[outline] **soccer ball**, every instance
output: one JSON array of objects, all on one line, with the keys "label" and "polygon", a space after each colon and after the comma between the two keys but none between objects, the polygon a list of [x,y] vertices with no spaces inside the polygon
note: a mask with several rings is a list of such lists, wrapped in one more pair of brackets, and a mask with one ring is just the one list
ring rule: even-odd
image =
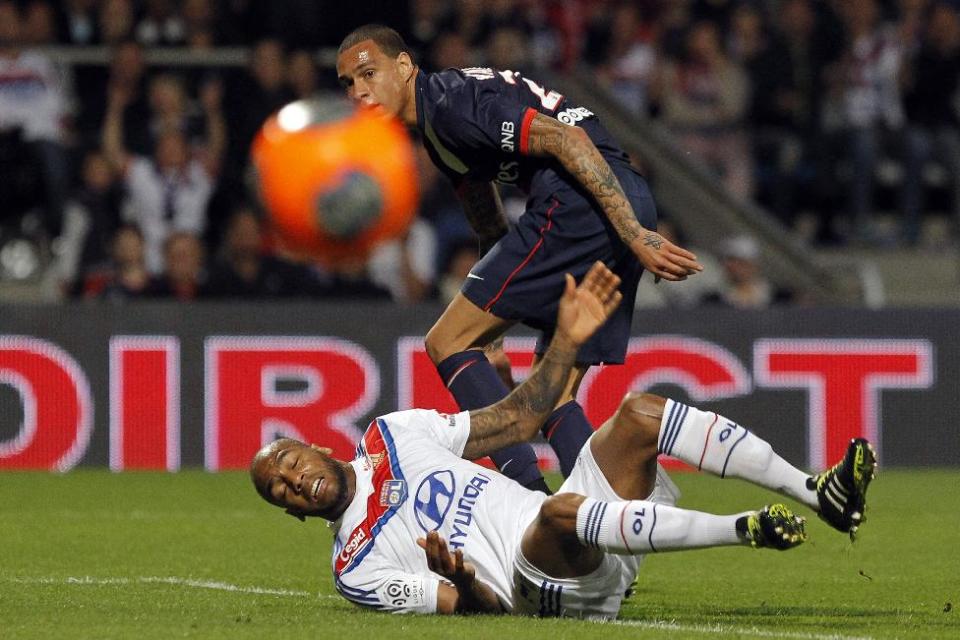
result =
[{"label": "soccer ball", "polygon": [[355,108],[346,101],[328,98],[297,101],[286,106],[268,119],[256,136],[251,151],[260,197],[284,245],[293,252],[327,263],[363,258],[378,244],[401,235],[411,225],[418,201],[418,187],[415,155],[409,138],[401,123],[368,110]]}]

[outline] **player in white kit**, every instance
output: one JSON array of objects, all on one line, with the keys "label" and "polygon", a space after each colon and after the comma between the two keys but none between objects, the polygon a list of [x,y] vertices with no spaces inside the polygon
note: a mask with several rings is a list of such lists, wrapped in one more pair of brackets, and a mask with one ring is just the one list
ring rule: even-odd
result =
[{"label": "player in white kit", "polygon": [[329,450],[285,438],[266,445],[254,458],[250,473],[260,496],[296,517],[319,516],[334,522],[333,572],[337,591],[356,604],[386,611],[432,613],[498,612],[550,616],[614,618],[645,553],[733,544],[789,549],[806,539],[804,521],[781,504],[727,517],[676,508],[677,490],[655,461],[664,452],[724,477],[741,477],[798,499],[818,511],[829,524],[852,535],[863,520],[866,488],[873,474],[874,456],[866,441],[853,441],[843,462],[813,478],[786,463],[760,438],[726,418],[649,394],[628,394],[617,412],[588,441],[572,471],[555,496],[533,492],[494,471],[469,462],[505,445],[533,438],[563,390],[578,347],[601,325],[620,301],[617,277],[598,262],[577,288],[569,278],[558,312],[558,329],[545,356],[528,379],[500,402],[482,409],[450,415],[419,409],[392,413],[371,422],[351,463],[330,458]]}]

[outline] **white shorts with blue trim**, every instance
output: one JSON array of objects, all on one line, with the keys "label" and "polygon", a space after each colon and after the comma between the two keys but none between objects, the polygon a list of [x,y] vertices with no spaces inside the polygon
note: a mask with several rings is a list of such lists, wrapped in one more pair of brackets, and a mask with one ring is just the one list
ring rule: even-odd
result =
[{"label": "white shorts with blue trim", "polygon": [[[599,567],[588,575],[574,578],[552,578],[532,565],[525,557],[518,545],[513,568],[513,613],[518,615],[557,616],[596,619],[616,619],[626,591],[633,582],[643,559],[642,555],[634,556],[607,554]],[[559,489],[558,493],[574,493],[606,501],[621,501],[626,500],[616,494],[603,474],[592,454],[589,441],[582,449],[570,475]],[[655,486],[647,500],[673,506],[680,496],[680,491],[659,464]]]}]

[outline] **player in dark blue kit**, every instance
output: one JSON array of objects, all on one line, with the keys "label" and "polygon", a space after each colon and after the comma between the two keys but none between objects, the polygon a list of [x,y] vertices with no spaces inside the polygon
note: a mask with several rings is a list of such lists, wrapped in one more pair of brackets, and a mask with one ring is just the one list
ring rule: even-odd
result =
[{"label": "player in dark blue kit", "polygon": [[[622,279],[623,305],[578,353],[577,365],[556,408],[542,429],[557,454],[566,477],[592,428],[573,397],[589,365],[624,361],[637,285],[644,268],[663,280],[681,280],[703,269],[694,255],[655,233],[656,211],[647,184],[593,113],[515,72],[485,68],[451,69],[430,75],[418,69],[400,35],[383,25],[365,25],[346,36],[338,50],[337,77],[353,101],[397,117],[418,130],[434,163],[453,181],[468,220],[479,237],[482,257],[457,295],[427,335],[426,348],[448,388],[464,410],[490,405],[509,393],[482,351],[515,323],[522,322],[544,332],[537,347],[538,359],[551,338],[566,272],[580,280],[599,259]],[[512,446],[491,456],[502,472],[528,487],[547,490],[529,444]],[[516,185],[528,194],[526,210],[514,228],[508,228],[494,182]]]}]

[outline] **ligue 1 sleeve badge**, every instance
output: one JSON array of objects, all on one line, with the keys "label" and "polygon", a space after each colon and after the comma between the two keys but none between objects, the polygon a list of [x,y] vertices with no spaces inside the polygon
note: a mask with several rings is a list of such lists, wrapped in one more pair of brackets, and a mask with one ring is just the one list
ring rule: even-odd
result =
[{"label": "ligue 1 sleeve badge", "polygon": [[403,503],[407,496],[406,484],[404,480],[396,479],[390,479],[384,481],[381,487],[379,499],[380,505],[386,507],[396,507]]}]

